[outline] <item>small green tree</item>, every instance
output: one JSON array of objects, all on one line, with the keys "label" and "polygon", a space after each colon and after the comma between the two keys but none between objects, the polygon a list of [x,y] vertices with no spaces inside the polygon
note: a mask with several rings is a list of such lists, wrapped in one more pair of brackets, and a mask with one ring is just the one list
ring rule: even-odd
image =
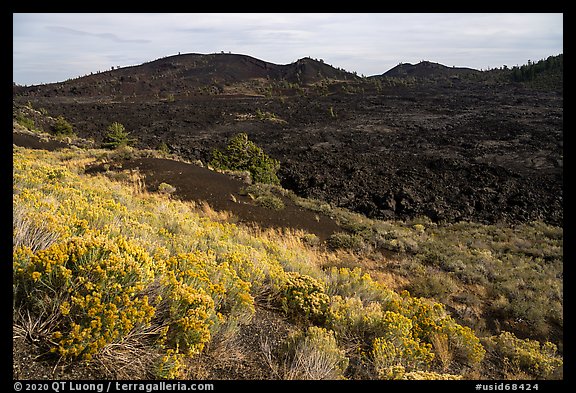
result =
[{"label": "small green tree", "polygon": [[114,149],[121,147],[132,145],[136,140],[135,138],[129,138],[130,133],[126,131],[124,126],[120,123],[114,121],[107,129],[108,132],[104,138],[103,147],[107,148]]},{"label": "small green tree", "polygon": [[57,135],[66,136],[70,136],[74,135],[73,128],[71,124],[62,116],[58,116],[56,119],[55,123],[52,127],[52,131]]},{"label": "small green tree", "polygon": [[279,161],[270,157],[259,147],[249,140],[247,133],[240,133],[230,139],[227,146],[223,152],[217,149],[212,150],[212,158],[209,164],[214,168],[226,170],[246,170],[250,172],[255,182],[273,184],[279,184],[279,180],[276,174],[279,169],[280,165]]}]

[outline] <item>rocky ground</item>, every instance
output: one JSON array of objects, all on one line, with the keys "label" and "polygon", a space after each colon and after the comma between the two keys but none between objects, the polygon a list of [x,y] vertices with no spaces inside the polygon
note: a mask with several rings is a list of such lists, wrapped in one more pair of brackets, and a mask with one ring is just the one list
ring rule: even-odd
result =
[{"label": "rocky ground", "polygon": [[229,95],[177,96],[170,100],[154,98],[52,97],[15,97],[15,101],[30,102],[36,108],[43,108],[52,116],[62,115],[71,122],[79,136],[101,141],[108,125],[115,121],[121,122],[142,147],[156,148],[163,142],[174,152],[189,160],[209,161],[211,149],[224,147],[228,137],[245,131],[253,141],[281,163],[280,177],[283,186],[305,197],[321,199],[375,218],[398,219],[427,216],[436,221],[470,220],[485,223],[505,222],[512,223],[539,220],[561,226],[563,218],[563,96],[561,91],[541,91],[510,84],[504,85],[454,80],[449,82],[377,88],[364,87],[352,92],[266,97]]}]

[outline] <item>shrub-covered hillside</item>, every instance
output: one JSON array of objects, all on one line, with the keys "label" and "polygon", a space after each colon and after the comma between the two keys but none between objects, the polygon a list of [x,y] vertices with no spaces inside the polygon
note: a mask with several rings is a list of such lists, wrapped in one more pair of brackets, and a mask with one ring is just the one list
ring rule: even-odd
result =
[{"label": "shrub-covered hillside", "polygon": [[[86,175],[85,166],[114,153],[102,150],[67,149],[54,152],[13,147],[13,240],[14,342],[31,346],[56,369],[81,363],[85,369],[107,378],[153,379],[212,378],[217,374],[217,351],[242,344],[257,323],[264,335],[244,358],[255,363],[245,378],[303,379],[457,379],[502,377],[491,371],[507,365],[509,371],[530,378],[561,378],[562,358],[552,343],[519,338],[508,332],[483,336],[457,321],[442,303],[395,290],[357,266],[344,267],[340,260],[345,254],[309,244],[305,232],[262,230],[231,224],[230,216],[193,203],[176,200],[165,193],[152,194],[144,191],[139,173]],[[437,255],[446,250],[430,248],[426,265],[448,263]],[[365,232],[359,244],[371,239]],[[413,228],[414,234],[424,230],[424,226]]]}]

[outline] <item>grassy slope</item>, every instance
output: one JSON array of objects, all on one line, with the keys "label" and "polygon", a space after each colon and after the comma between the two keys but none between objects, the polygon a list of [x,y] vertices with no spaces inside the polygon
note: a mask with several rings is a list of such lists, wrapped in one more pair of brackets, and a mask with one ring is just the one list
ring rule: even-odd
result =
[{"label": "grassy slope", "polygon": [[[283,346],[254,348],[270,367],[270,376],[285,378],[372,378],[515,377],[558,378],[561,361],[553,345],[488,333],[485,318],[498,313],[517,319],[543,319],[539,334],[545,337],[552,324],[561,324],[562,298],[561,276],[562,230],[536,223],[513,228],[462,223],[442,226],[423,221],[407,223],[377,222],[342,213],[341,218],[352,232],[331,240],[333,248],[352,247],[355,252],[332,252],[305,243],[305,233],[250,230],[228,223],[228,215],[158,195],[144,193],[137,174],[125,173],[123,184],[103,176],[84,176],[83,166],[108,154],[99,150],[66,150],[54,153],[14,148],[14,163],[15,335],[38,337],[37,346],[69,362],[86,359],[95,364],[117,364],[121,358],[147,356],[131,376],[161,378],[190,377],[190,360],[207,354],[218,337],[241,337],[258,309],[270,308],[294,328],[308,333],[282,338]],[[402,277],[411,292],[450,303],[455,319],[476,328],[476,335],[456,322],[439,303],[392,291],[379,278]],[[115,274],[94,275],[98,267],[106,265],[111,273],[115,271],[115,261],[133,261]],[[124,318],[122,324],[109,316],[111,308]],[[86,282],[101,282],[101,288],[87,287]],[[302,369],[318,369],[317,374],[303,374]],[[115,336],[105,336],[104,331],[118,331]],[[487,370],[497,368],[503,373],[496,375]],[[123,271],[133,272],[128,280]],[[117,288],[114,297],[108,290]],[[306,329],[313,325],[322,330]]]}]

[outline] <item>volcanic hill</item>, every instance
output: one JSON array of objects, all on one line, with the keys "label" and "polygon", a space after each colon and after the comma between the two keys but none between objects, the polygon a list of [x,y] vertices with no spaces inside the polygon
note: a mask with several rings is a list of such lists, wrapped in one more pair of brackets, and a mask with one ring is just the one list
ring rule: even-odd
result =
[{"label": "volcanic hill", "polygon": [[170,56],[135,66],[113,68],[109,71],[100,72],[63,82],[37,86],[25,89],[15,89],[17,94],[27,94],[47,96],[127,96],[144,95],[148,96],[174,94],[178,95],[200,91],[217,94],[233,91],[231,87],[236,84],[249,81],[312,84],[326,79],[333,80],[356,80],[360,78],[351,73],[333,67],[320,60],[302,58],[291,64],[279,65],[264,61],[247,55],[222,53],[218,54],[186,54]]},{"label": "volcanic hill", "polygon": [[382,76],[389,77],[406,77],[410,76],[422,78],[449,77],[464,75],[477,74],[481,72],[474,69],[462,67],[448,67],[441,64],[428,61],[422,61],[418,64],[402,63],[382,74]]}]

